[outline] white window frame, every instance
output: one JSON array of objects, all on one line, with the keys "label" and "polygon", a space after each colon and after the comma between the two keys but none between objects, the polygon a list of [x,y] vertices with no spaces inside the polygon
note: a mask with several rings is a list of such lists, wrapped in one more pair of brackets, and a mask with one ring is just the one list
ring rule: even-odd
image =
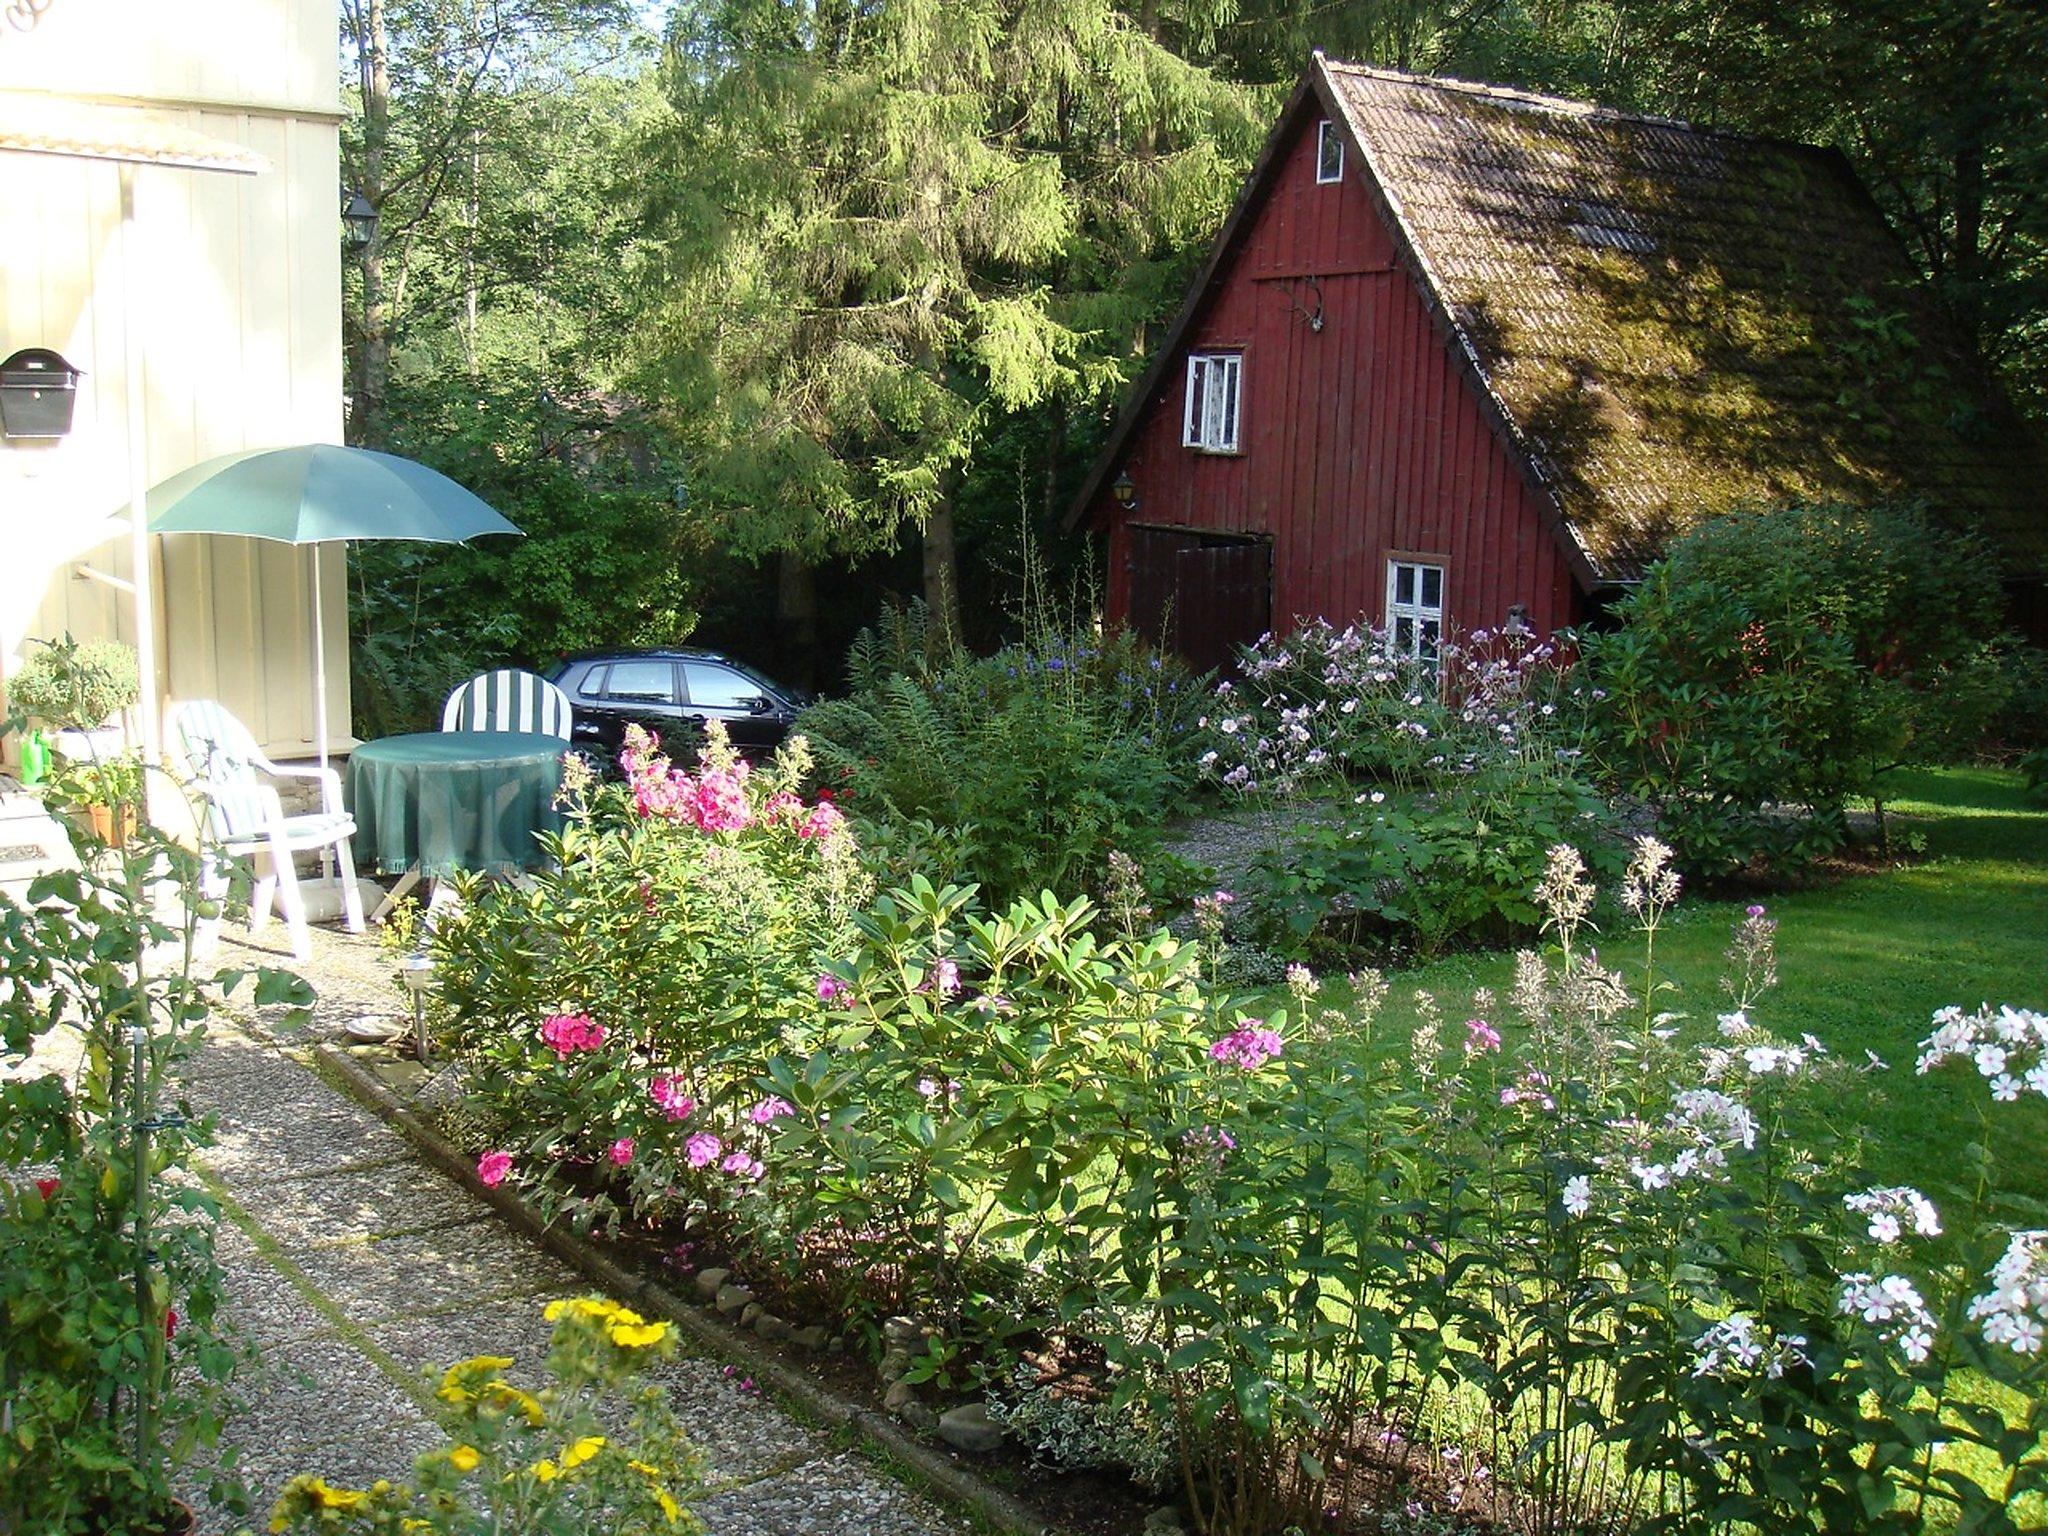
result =
[{"label": "white window frame", "polygon": [[[1333,120],[1322,120],[1319,125],[1315,182],[1320,185],[1341,183],[1344,167],[1344,143]],[[1329,149],[1334,145],[1336,155],[1334,167],[1328,165]]]},{"label": "white window frame", "polygon": [[1192,353],[1188,359],[1184,413],[1183,446],[1213,453],[1236,453],[1239,449],[1242,408],[1242,354],[1238,352]]},{"label": "white window frame", "polygon": [[[1387,561],[1386,642],[1391,653],[1404,659],[1437,662],[1443,634],[1447,577],[1444,566],[1429,561],[1395,557]],[[1424,601],[1426,574],[1431,572],[1437,577],[1437,601],[1433,606]],[[1402,573],[1413,573],[1407,600],[1400,597]]]}]

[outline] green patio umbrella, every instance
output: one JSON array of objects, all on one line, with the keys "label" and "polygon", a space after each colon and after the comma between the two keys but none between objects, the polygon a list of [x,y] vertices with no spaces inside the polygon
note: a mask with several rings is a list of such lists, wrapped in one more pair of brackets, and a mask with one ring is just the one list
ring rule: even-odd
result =
[{"label": "green patio umbrella", "polygon": [[318,586],[321,543],[360,539],[402,539],[444,543],[464,542],[485,534],[521,534],[521,530],[464,487],[422,464],[387,453],[329,444],[230,453],[187,469],[147,491],[152,532],[228,534],[312,547],[317,749],[323,767],[328,758],[323,625]]}]

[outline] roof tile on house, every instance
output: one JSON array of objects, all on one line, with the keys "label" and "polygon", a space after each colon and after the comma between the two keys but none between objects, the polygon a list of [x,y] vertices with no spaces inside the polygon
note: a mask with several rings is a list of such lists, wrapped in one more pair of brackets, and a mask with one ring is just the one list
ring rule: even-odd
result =
[{"label": "roof tile on house", "polygon": [[2021,565],[2048,565],[2048,453],[1932,312],[1908,256],[1837,152],[1743,137],[1521,92],[1318,61],[1417,264],[1596,572],[1607,581],[1634,578],[1672,530],[1708,510],[1797,499],[1925,499],[1936,515],[1992,533]]}]

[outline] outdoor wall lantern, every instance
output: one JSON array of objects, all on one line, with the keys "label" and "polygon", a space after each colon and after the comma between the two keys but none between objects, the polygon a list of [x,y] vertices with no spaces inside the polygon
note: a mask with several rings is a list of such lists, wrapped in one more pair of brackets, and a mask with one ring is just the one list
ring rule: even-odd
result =
[{"label": "outdoor wall lantern", "polygon": [[349,246],[356,251],[367,247],[375,237],[379,218],[377,211],[360,192],[344,188],[344,198],[341,213]]},{"label": "outdoor wall lantern", "polygon": [[1128,512],[1137,506],[1137,493],[1135,484],[1127,469],[1120,472],[1111,488],[1114,499],[1121,510]]},{"label": "outdoor wall lantern", "polygon": [[0,429],[7,438],[50,439],[65,437],[71,431],[78,381],[82,373],[54,351],[42,348],[21,349],[0,364]]}]

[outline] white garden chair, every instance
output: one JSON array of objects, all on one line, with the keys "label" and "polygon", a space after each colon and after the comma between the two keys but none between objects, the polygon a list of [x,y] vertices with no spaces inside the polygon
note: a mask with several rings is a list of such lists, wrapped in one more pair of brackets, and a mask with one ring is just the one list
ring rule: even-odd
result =
[{"label": "white garden chair", "polygon": [[463,684],[450,695],[443,709],[442,731],[517,732],[552,734],[566,741],[571,737],[573,709],[564,690],[532,673],[507,668],[482,674]]},{"label": "white garden chair", "polygon": [[[339,775],[331,768],[283,766],[268,760],[247,727],[216,701],[192,701],[177,706],[171,715],[169,744],[193,790],[206,798],[209,845],[201,893],[217,900],[226,894],[226,880],[218,862],[224,858],[267,859],[267,868],[257,874],[251,908],[251,932],[260,931],[268,922],[274,897],[285,918],[296,960],[310,960],[310,934],[293,860],[296,853],[333,848],[340,879],[343,909],[350,933],[364,932],[364,919],[349,842],[356,825],[344,809]],[[321,785],[322,808],[316,812],[286,815],[277,789],[267,778],[311,778]],[[202,937],[209,950],[218,937],[217,917]]]}]

